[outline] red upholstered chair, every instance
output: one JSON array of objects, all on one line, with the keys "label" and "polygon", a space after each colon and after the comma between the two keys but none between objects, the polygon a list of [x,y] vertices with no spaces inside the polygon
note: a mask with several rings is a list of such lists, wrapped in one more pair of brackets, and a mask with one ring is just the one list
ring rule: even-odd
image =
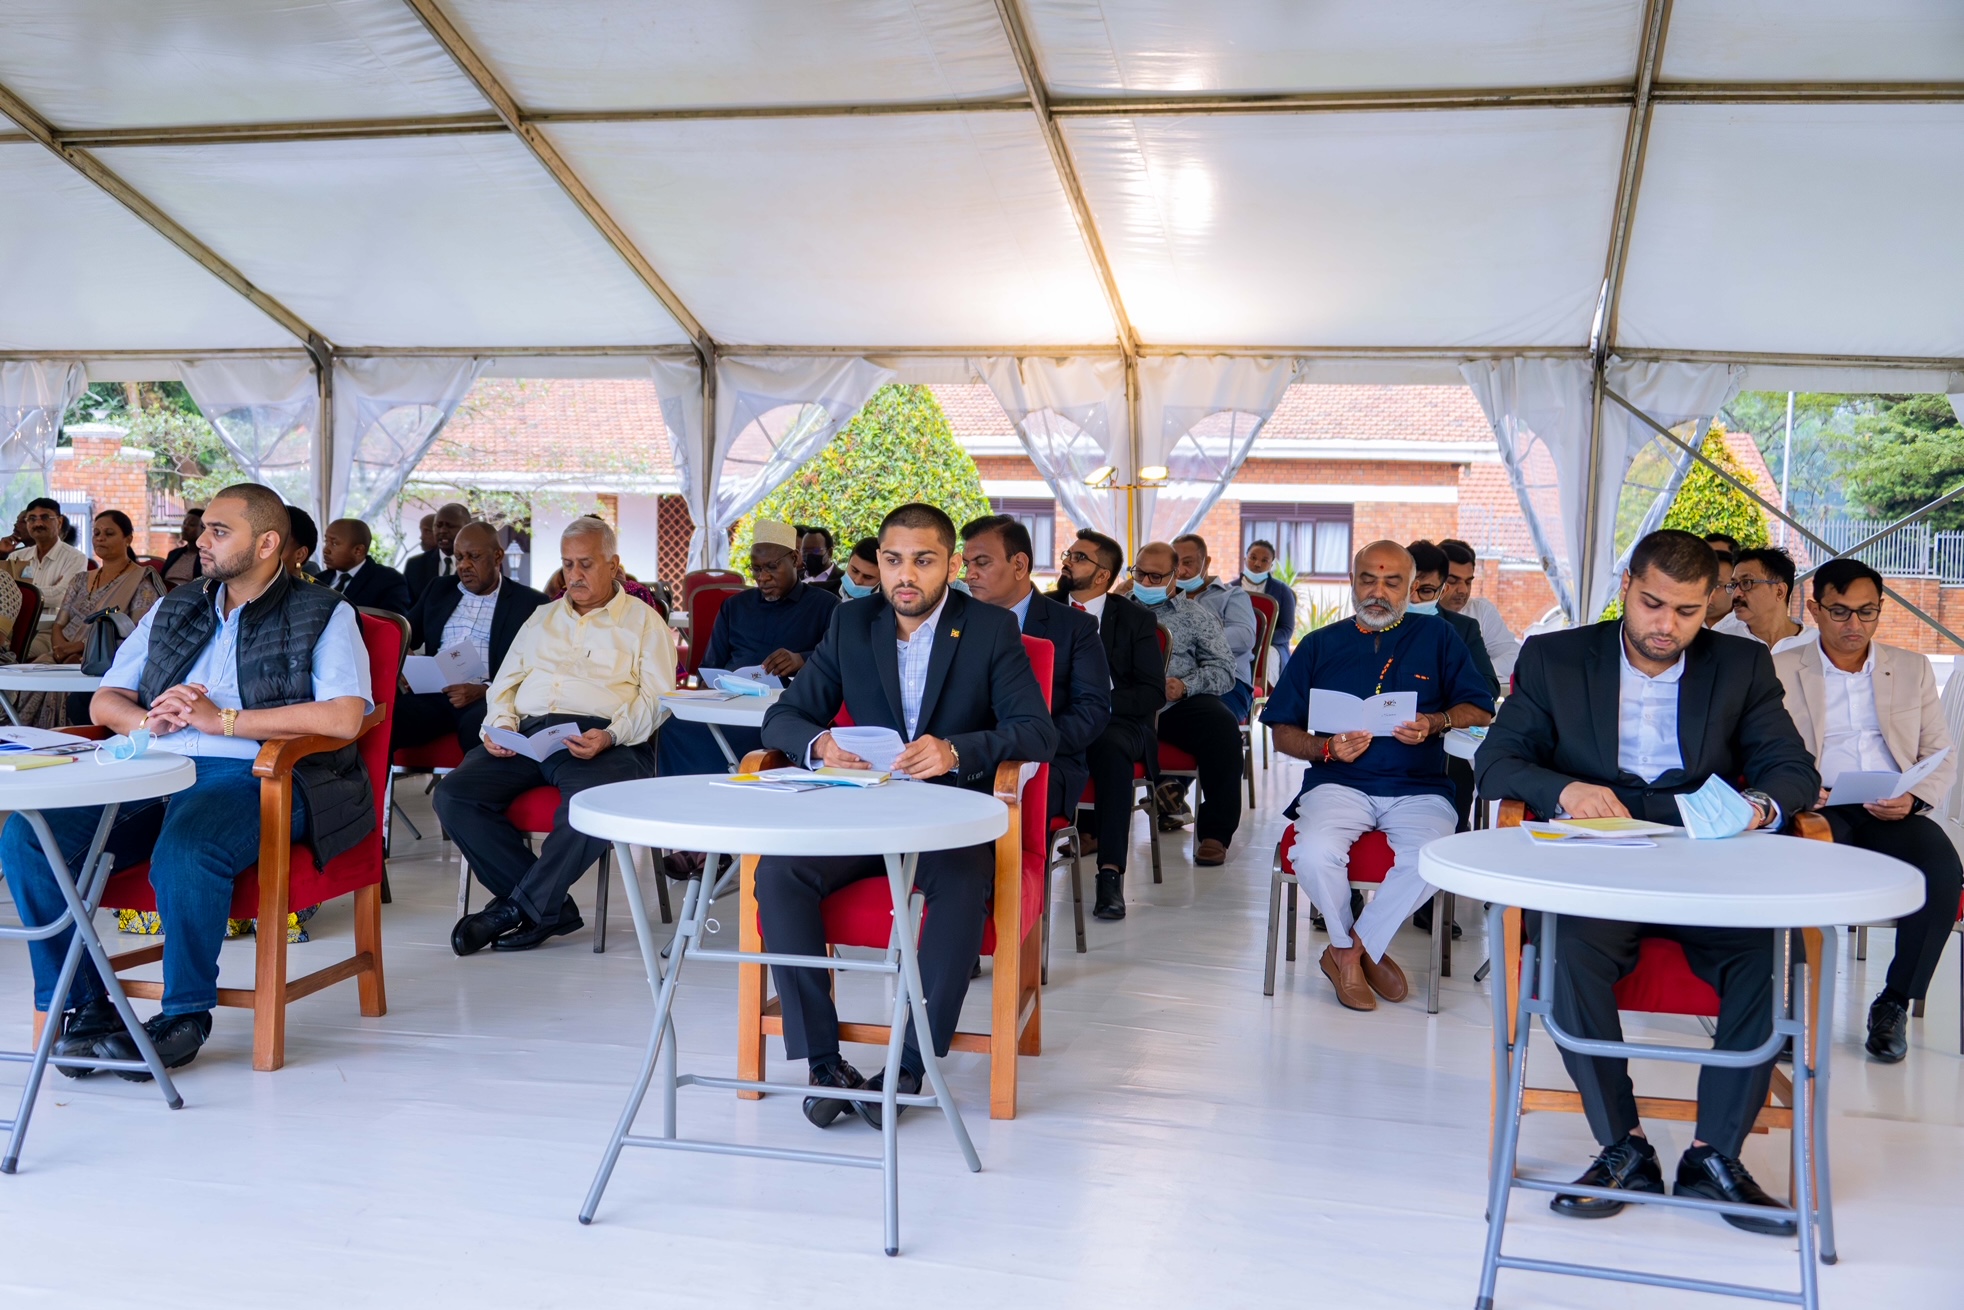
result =
[{"label": "red upholstered chair", "polygon": [[686,611],[696,591],[704,586],[716,586],[742,588],[748,583],[743,574],[729,569],[706,569],[687,572],[682,579],[679,591],[679,603]]},{"label": "red upholstered chair", "polygon": [[731,598],[745,589],[741,586],[708,585],[693,591],[686,607],[690,615],[689,633],[692,650],[692,669],[699,667],[701,659],[709,647],[711,635],[722,606]]},{"label": "red upholstered chair", "polygon": [[[363,612],[358,621],[370,664],[374,710],[364,718],[357,743],[374,792],[377,825],[359,844],[317,869],[310,846],[291,840],[292,770],[298,759],[346,746],[346,740],[314,736],[264,743],[252,768],[260,781],[262,822],[259,860],[238,875],[229,916],[259,919],[253,988],[219,988],[219,1005],[254,1010],[254,1069],[269,1071],[283,1066],[286,1005],[351,976],[358,980],[360,1013],[373,1018],[386,1012],[381,933],[389,730],[406,636],[404,624]],[[355,955],[296,979],[287,978],[287,916],[291,907],[312,905],[353,894]],[[105,908],[150,911],[157,908],[146,862],[112,875],[103,900]],[[165,945],[157,943],[111,957],[117,972],[161,960]],[[161,999],[161,982],[133,981],[123,984],[131,998]]]},{"label": "red upholstered chair", "polygon": [[[1250,594],[1249,598],[1255,614],[1257,628],[1256,643],[1253,654],[1253,685],[1254,695],[1249,713],[1241,722],[1244,759],[1244,771],[1250,808],[1255,807],[1257,800],[1253,772],[1253,734],[1260,729],[1260,715],[1267,698],[1263,691],[1270,663],[1274,657],[1271,642],[1279,610],[1279,604],[1266,594]],[[1265,743],[1263,756],[1265,768],[1268,757]]]},{"label": "red upholstered chair", "polygon": [[[1278,927],[1286,950],[1286,960],[1293,963],[1297,957],[1296,946],[1299,885],[1293,861],[1296,829],[1292,822],[1278,844],[1272,868],[1263,995],[1273,996],[1277,959]],[[1372,893],[1383,884],[1395,860],[1386,835],[1373,829],[1354,842],[1349,853],[1349,888]],[[1434,894],[1427,1014],[1438,1013],[1439,980],[1448,970],[1443,958],[1443,927],[1448,917],[1442,910],[1441,893]],[[1286,887],[1286,925],[1283,919]]]},{"label": "red upholstered chair", "polygon": [[[1691,971],[1681,947],[1675,942],[1654,938],[1643,940],[1636,968],[1615,986],[1619,1011],[1716,1017],[1720,1001],[1714,990]],[[1514,1039],[1518,1020],[1523,929],[1522,911],[1507,909],[1499,977],[1507,988],[1510,1044]],[[1775,1064],[1767,1105],[1760,1110],[1753,1131],[1760,1134],[1774,1128],[1793,1129],[1791,1073]],[[1524,1090],[1522,1111],[1582,1112],[1581,1099],[1575,1091],[1528,1087]],[[1695,1099],[1637,1097],[1640,1114],[1647,1119],[1695,1122],[1698,1114]],[[1811,1012],[1818,1001],[1818,981],[1825,945],[1820,929],[1802,930],[1809,964],[1810,994],[1806,1002]],[[1795,814],[1792,832],[1806,839],[1832,841],[1827,822],[1816,813]],[[1516,827],[1528,815],[1522,802],[1504,799],[1499,805],[1496,827]],[[1821,1034],[1810,1028],[1810,1039],[1817,1049]],[[1442,917],[1435,908],[1435,930]]]},{"label": "red upholstered chair", "polygon": [[18,580],[17,584],[21,597],[21,603],[10,636],[10,643],[17,660],[27,660],[29,647],[37,631],[39,619],[43,608],[42,593],[33,583]]},{"label": "red upholstered chair", "polygon": [[[554,831],[556,814],[562,798],[556,786],[540,786],[521,793],[506,809],[505,816],[517,831],[528,838],[542,840]],[[604,953],[612,852],[610,847],[600,856],[595,896],[595,919],[593,933],[593,953]],[[459,887],[459,914],[469,914],[471,874],[469,866],[460,862]],[[662,922],[670,923],[672,915],[665,878],[656,876]],[[624,870],[623,876],[633,876],[632,870]]]},{"label": "red upholstered chair", "polygon": [[[991,1061],[991,1118],[1016,1117],[1018,1056],[1041,1054],[1041,930],[1049,860],[1048,765],[1031,766],[1011,761],[998,765],[993,791],[1009,810],[1009,828],[995,844],[996,865],[991,917],[985,927],[981,952],[992,959],[992,1018],[989,1032],[957,1031],[952,1038],[952,1050],[988,1053]],[[894,923],[889,884],[878,877],[861,880],[826,898],[821,905],[828,944],[886,950]],[[739,965],[738,1078],[761,1079],[765,1070],[764,1036],[783,1034],[777,1000],[764,1001],[765,965]],[[739,950],[764,951],[755,893],[755,856],[742,857]],[[1024,636],[1022,640],[1048,707],[1054,658],[1051,642]],[[885,1045],[891,1033],[887,1024],[840,1022],[841,1041]],[[759,751],[745,757],[744,772],[789,763],[780,753]]]}]

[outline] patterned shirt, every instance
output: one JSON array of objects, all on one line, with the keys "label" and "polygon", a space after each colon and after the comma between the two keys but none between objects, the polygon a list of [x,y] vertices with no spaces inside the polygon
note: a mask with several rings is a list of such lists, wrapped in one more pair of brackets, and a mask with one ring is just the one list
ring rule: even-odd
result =
[{"label": "patterned shirt", "polygon": [[922,621],[911,639],[897,636],[896,643],[899,674],[907,739],[912,741],[916,734],[935,635],[935,630],[946,601],[945,591],[943,598]]},{"label": "patterned shirt", "polygon": [[501,578],[499,586],[486,595],[480,596],[459,585],[459,602],[443,629],[440,649],[452,649],[468,643],[476,652],[488,675],[495,674],[490,657],[490,640],[495,607],[502,584]]},{"label": "patterned shirt", "polygon": [[1166,675],[1184,682],[1188,695],[1223,695],[1234,688],[1236,681],[1236,663],[1219,619],[1208,605],[1185,595],[1174,595],[1161,605],[1147,606],[1167,636]]}]

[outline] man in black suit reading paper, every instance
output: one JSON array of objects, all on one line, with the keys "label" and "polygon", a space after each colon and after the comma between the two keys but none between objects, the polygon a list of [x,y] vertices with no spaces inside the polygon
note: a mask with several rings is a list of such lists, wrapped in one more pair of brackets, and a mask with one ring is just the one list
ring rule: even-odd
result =
[{"label": "man in black suit reading paper", "polygon": [[[1479,795],[1523,800],[1538,817],[1633,817],[1674,825],[1681,821],[1675,798],[1710,782],[1742,783],[1755,827],[1778,826],[1818,797],[1819,775],[1788,713],[1770,653],[1762,644],[1705,630],[1706,602],[1718,579],[1712,547],[1689,533],[1665,529],[1638,542],[1622,580],[1623,618],[1533,638],[1523,646],[1515,671],[1516,682],[1475,758]],[[1765,930],[1635,924],[1563,916],[1557,953],[1553,1017],[1568,1033],[1621,1040],[1614,985],[1635,967],[1642,937],[1665,936],[1681,944],[1689,965],[1721,998],[1714,1045],[1719,1050],[1752,1050],[1770,1036],[1775,934]],[[1773,1205],[1737,1158],[1769,1087],[1772,1061],[1749,1069],[1701,1068],[1696,1136],[1676,1168],[1677,1193],[1742,1204]],[[1562,1052],[1602,1151],[1577,1182],[1603,1188],[1659,1193],[1665,1189],[1658,1156],[1644,1135],[1626,1062]],[[1603,1218],[1624,1208],[1618,1200],[1563,1194],[1550,1203],[1558,1215]],[[1727,1222],[1748,1231],[1789,1237],[1795,1230],[1786,1218],[1728,1215]],[[1776,852],[1755,846],[1740,856],[1776,859]]]},{"label": "man in black suit reading paper", "polygon": [[[1000,762],[1050,760],[1058,737],[1028,660],[1014,613],[964,597],[948,585],[959,564],[954,525],[941,509],[910,503],[888,512],[879,530],[881,594],[838,605],[829,632],[763,721],[762,744],[813,766],[865,768],[866,762],[838,746],[828,729],[843,706],[857,725],[891,727],[906,742],[893,767],[916,781],[889,785],[954,785],[987,792]],[[918,955],[926,1008],[937,1053],[945,1056],[980,949],[994,869],[993,847],[986,844],[920,855],[915,884],[927,902]],[[824,897],[854,882],[886,873],[882,856],[764,858],[756,866],[756,892],[765,944],[773,952],[821,956],[826,948],[820,905]],[[813,1087],[872,1087],[839,1053],[838,1021],[827,970],[772,967],[782,1005],[787,1056],[808,1059]],[[813,1095],[804,1101],[805,1115],[825,1128],[850,1108],[878,1128],[881,1105]],[[902,1060],[901,1093],[917,1093],[926,1066],[910,1021]]]},{"label": "man in black suit reading paper", "polygon": [[502,576],[504,559],[494,528],[477,521],[460,530],[454,539],[455,576],[432,583],[410,611],[413,654],[434,655],[444,649],[470,645],[486,669],[487,682],[450,685],[439,692],[399,694],[391,740],[392,748],[421,746],[453,732],[466,753],[479,744],[486,712],[486,694],[517,634],[534,611],[548,602],[543,593]]}]

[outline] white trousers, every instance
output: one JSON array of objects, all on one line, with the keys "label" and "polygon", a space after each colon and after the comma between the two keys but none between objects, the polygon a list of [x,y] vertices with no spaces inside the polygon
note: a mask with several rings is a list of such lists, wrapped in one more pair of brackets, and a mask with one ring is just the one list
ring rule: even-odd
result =
[{"label": "white trousers", "polygon": [[[1451,801],[1436,795],[1377,797],[1340,784],[1323,784],[1300,797],[1293,860],[1299,882],[1323,914],[1332,946],[1351,946],[1353,932],[1373,960],[1381,959],[1400,925],[1435,892],[1419,875],[1419,850],[1426,842],[1453,834],[1458,819]],[[1370,830],[1382,830],[1394,854],[1394,865],[1353,926],[1348,873],[1349,851],[1357,839]]]}]

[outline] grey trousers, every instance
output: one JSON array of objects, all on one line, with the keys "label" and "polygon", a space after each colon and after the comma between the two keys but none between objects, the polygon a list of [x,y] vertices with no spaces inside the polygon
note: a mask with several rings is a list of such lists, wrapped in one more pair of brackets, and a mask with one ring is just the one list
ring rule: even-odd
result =
[{"label": "grey trousers", "polygon": [[[1294,863],[1299,880],[1323,915],[1333,947],[1351,946],[1353,932],[1373,960],[1380,960],[1401,925],[1435,890],[1418,875],[1418,852],[1426,842],[1453,834],[1457,820],[1452,803],[1439,795],[1377,797],[1341,784],[1327,783],[1312,788],[1298,799]],[[1383,831],[1396,859],[1384,882],[1353,925],[1351,917],[1348,866],[1350,849],[1356,840],[1371,829]]]}]

